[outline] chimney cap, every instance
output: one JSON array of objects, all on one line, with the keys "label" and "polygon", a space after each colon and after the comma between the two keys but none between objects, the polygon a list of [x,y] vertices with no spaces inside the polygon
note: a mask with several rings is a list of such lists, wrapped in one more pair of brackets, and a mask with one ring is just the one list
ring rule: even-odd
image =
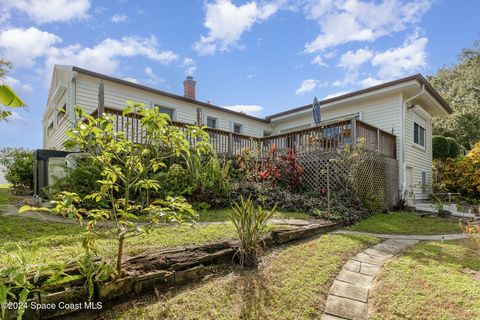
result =
[{"label": "chimney cap", "polygon": [[186,79],[189,80],[193,80],[193,76],[187,76]]}]

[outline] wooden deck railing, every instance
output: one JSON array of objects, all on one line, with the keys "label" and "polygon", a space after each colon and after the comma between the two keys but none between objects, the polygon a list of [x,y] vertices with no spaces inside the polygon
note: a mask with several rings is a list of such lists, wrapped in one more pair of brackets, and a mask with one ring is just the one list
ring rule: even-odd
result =
[{"label": "wooden deck railing", "polygon": [[[347,144],[359,143],[360,139],[364,140],[365,148],[379,153],[391,158],[396,158],[396,136],[359,120],[355,118],[327,122],[311,128],[260,138],[230,132],[218,129],[205,128],[209,135],[209,141],[217,153],[221,155],[241,155],[247,148],[251,149],[259,147],[262,154],[266,152],[275,144],[278,149],[292,149],[300,155],[319,152],[335,151]],[[122,111],[105,107],[105,113],[114,117],[114,128],[118,131],[126,132],[128,138],[142,144],[144,136],[140,124],[140,117],[134,114],[123,116]],[[172,121],[173,126],[184,127],[189,124]],[[195,143],[194,139],[189,138],[191,144]],[[96,116],[96,111],[91,115]]]}]

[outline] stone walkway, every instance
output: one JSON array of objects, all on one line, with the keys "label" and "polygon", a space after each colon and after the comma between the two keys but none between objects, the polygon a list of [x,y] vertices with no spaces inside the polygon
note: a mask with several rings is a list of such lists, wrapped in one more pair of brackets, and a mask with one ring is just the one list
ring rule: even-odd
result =
[{"label": "stone walkway", "polygon": [[416,244],[421,240],[451,240],[464,239],[466,235],[460,234],[429,236],[414,235],[410,236],[388,235],[381,235],[369,233],[341,230],[336,233],[361,234],[375,236],[382,238],[387,238],[387,240],[364,250],[351,259],[345,264],[340,272],[335,279],[330,289],[327,299],[326,306],[322,319],[326,320],[341,319],[349,319],[360,320],[368,318],[368,295],[374,279],[384,264],[388,262],[393,256],[399,253],[407,248]]}]

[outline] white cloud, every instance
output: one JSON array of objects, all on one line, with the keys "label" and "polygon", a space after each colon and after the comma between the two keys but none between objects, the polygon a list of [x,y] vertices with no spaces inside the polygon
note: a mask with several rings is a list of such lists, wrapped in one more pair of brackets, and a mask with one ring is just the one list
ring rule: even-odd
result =
[{"label": "white cloud", "polygon": [[304,6],[304,10],[308,18],[318,21],[321,29],[320,35],[314,40],[305,45],[305,51],[309,53],[320,51],[353,41],[372,41],[382,36],[395,32],[404,30],[409,26],[417,23],[420,18],[430,7],[430,0],[421,0],[414,2],[407,2],[400,0],[385,0],[379,3],[375,2],[369,2],[358,0],[341,0],[337,1],[319,0],[311,0]]},{"label": "white cloud", "polygon": [[358,71],[353,71],[346,73],[343,79],[341,80],[337,80],[332,83],[333,86],[341,86],[343,87],[349,85],[353,85],[357,83],[358,75]]},{"label": "white cloud", "polygon": [[186,69],[185,72],[186,76],[193,76],[193,75],[197,69],[196,61],[190,58],[186,57],[186,59],[185,57],[181,66],[185,68]]},{"label": "white cloud", "polygon": [[39,57],[46,55],[49,50],[53,45],[62,41],[62,39],[54,34],[40,30],[34,27],[31,27],[27,29],[17,28],[7,29],[0,32],[0,54],[10,61],[16,66],[31,67],[35,65],[35,60]]},{"label": "white cloud", "polygon": [[359,82],[362,86],[363,87],[369,87],[377,85],[382,83],[384,81],[377,79],[376,79],[372,77],[368,77]]},{"label": "white cloud", "polygon": [[256,77],[256,74],[254,73],[250,73],[252,74],[248,74],[247,77],[248,79],[252,79]]},{"label": "white cloud", "polygon": [[325,100],[339,96],[349,93],[351,91],[339,91],[328,95],[323,98]]},{"label": "white cloud", "polygon": [[111,22],[116,23],[123,23],[128,21],[128,16],[124,14],[114,14],[110,19]]},{"label": "white cloud", "polygon": [[28,15],[31,19],[37,23],[66,22],[66,21],[82,19],[87,17],[91,5],[90,0],[6,0],[5,5],[9,8],[21,11]]},{"label": "white cloud", "polygon": [[150,66],[147,66],[144,70],[145,73],[148,77],[149,78],[144,81],[152,85],[155,85],[159,83],[165,82],[165,79],[155,74]]},{"label": "white cloud", "polygon": [[306,79],[308,80],[303,80],[300,86],[296,91],[295,94],[298,95],[302,95],[304,94],[312,91],[319,86],[321,86],[321,84],[319,80],[311,79]]},{"label": "white cloud", "polygon": [[319,54],[317,55],[316,55],[314,59],[310,62],[313,64],[315,64],[319,66],[325,66],[325,67],[329,65],[327,64],[323,61],[323,60],[321,55]]},{"label": "white cloud", "polygon": [[23,83],[19,80],[15,78],[8,75],[4,78],[5,85],[6,84],[12,88],[17,92],[22,95],[26,95],[32,93],[33,89],[31,85],[27,83]]},{"label": "white cloud", "polygon": [[194,48],[198,53],[203,55],[214,54],[217,50],[222,51],[228,50],[232,47],[240,47],[238,42],[244,32],[249,31],[255,23],[259,23],[268,19],[279,9],[279,3],[273,3],[258,4],[254,1],[241,5],[237,6],[229,0],[216,0],[215,2],[206,4],[206,13],[204,25],[209,31],[207,36],[202,35],[198,41],[194,44]]},{"label": "white cloud", "polygon": [[382,79],[392,79],[403,75],[406,73],[417,71],[426,66],[426,53],[425,48],[428,41],[426,37],[419,38],[415,37],[408,38],[402,46],[384,51],[375,55],[372,60],[372,65],[379,67],[378,76]]},{"label": "white cloud", "polygon": [[20,124],[27,124],[29,123],[28,119],[27,119],[21,115],[17,112],[12,112],[10,116],[7,117],[7,122],[11,123]]},{"label": "white cloud", "polygon": [[242,112],[250,115],[257,116],[263,111],[263,107],[262,107],[258,105],[232,105],[228,106],[221,106],[224,108],[235,111],[240,112]]},{"label": "white cloud", "polygon": [[361,65],[368,61],[369,60],[373,57],[373,53],[370,50],[366,49],[358,49],[356,52],[350,51],[347,52],[341,56],[339,66],[351,71],[356,69]]},{"label": "white cloud", "polygon": [[134,83],[138,83],[138,80],[134,78],[130,77],[126,77],[124,78],[123,79],[123,80],[128,81]]}]

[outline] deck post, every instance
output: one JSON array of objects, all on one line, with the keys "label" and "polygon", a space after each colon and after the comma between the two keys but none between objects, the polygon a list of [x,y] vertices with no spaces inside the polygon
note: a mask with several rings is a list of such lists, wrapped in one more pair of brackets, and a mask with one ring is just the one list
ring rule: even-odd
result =
[{"label": "deck post", "polygon": [[381,129],[377,128],[377,148],[376,148],[378,153],[381,153],[380,146],[380,130]]},{"label": "deck post", "polygon": [[354,148],[357,142],[357,120],[354,116],[351,121],[351,143]]},{"label": "deck post", "polygon": [[98,97],[98,101],[97,116],[98,118],[102,117],[105,111],[104,96],[104,84],[103,80],[100,80],[99,84]]},{"label": "deck post", "polygon": [[233,156],[233,136],[232,132],[229,132],[228,137],[228,142],[227,155],[230,156],[228,157]]}]

